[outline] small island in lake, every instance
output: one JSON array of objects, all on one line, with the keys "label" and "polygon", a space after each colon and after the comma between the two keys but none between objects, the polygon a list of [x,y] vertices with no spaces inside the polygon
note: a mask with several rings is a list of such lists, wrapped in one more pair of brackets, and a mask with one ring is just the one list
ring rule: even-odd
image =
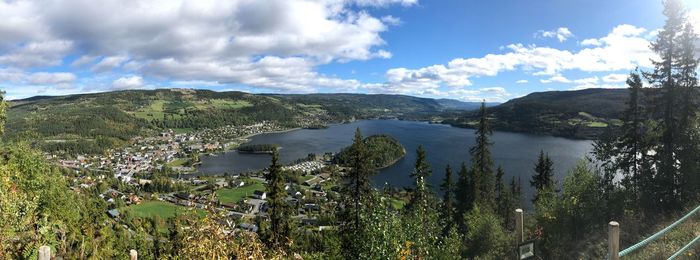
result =
[{"label": "small island in lake", "polygon": [[275,151],[279,149],[279,145],[273,144],[250,144],[246,145],[242,145],[235,149],[240,153],[246,153],[265,154],[271,154]]},{"label": "small island in lake", "polygon": [[[406,150],[400,142],[394,138],[388,135],[375,135],[365,138],[364,141],[365,145],[374,169],[380,169],[388,167],[392,165],[405,156]],[[343,165],[348,165],[350,162],[350,157],[352,146],[345,147],[335,157],[334,162]]]}]

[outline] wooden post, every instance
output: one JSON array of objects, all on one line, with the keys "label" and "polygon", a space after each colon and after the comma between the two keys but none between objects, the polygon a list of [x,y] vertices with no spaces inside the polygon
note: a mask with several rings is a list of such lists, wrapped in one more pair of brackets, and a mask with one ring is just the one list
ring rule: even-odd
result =
[{"label": "wooden post", "polygon": [[138,255],[137,251],[132,249],[131,251],[130,249],[130,260],[136,260],[138,259]]},{"label": "wooden post", "polygon": [[516,209],[515,212],[515,221],[516,237],[516,241],[518,245],[524,241],[523,228],[523,210],[521,209]]},{"label": "wooden post", "polygon": [[51,251],[49,246],[41,246],[39,249],[39,254],[38,259],[41,260],[50,260],[51,258]]},{"label": "wooden post", "polygon": [[609,222],[609,246],[608,244],[609,250],[608,259],[611,260],[618,260],[619,258],[618,253],[619,255],[619,238],[620,230],[619,223],[614,221],[610,221],[612,222]]}]

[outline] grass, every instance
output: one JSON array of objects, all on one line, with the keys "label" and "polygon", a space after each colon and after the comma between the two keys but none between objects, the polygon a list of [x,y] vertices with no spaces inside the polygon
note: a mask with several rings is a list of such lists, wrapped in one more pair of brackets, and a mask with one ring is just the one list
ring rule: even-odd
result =
[{"label": "grass", "polygon": [[171,167],[180,167],[184,165],[184,164],[188,162],[188,160],[187,159],[183,159],[179,158],[167,163],[166,166]]},{"label": "grass", "polygon": [[265,188],[264,184],[258,181],[254,180],[249,180],[253,182],[242,187],[236,188],[230,188],[220,189],[216,191],[216,193],[220,203],[236,203],[246,198],[251,196],[255,190],[264,190]]},{"label": "grass", "polygon": [[608,124],[604,122],[588,122],[587,126],[590,127],[601,128],[608,127]]},{"label": "grass", "polygon": [[195,129],[191,128],[176,128],[172,130],[177,134],[184,134],[191,133],[195,131]]},{"label": "grass", "polygon": [[394,198],[388,198],[390,204],[394,209],[398,210],[402,209],[405,205],[406,204],[405,201]]},{"label": "grass", "polygon": [[[665,259],[669,257],[700,234],[700,217],[695,216],[678,226],[662,237],[644,247],[640,248],[627,257],[633,259]],[[683,254],[679,259],[696,259],[700,253],[700,245],[696,244]],[[659,224],[659,227],[653,232],[655,232],[670,224],[670,223]]]},{"label": "grass", "polygon": [[244,100],[237,100],[215,99],[211,99],[213,100],[200,101],[194,104],[194,107],[201,110],[210,109],[236,109],[253,106],[252,103]]},{"label": "grass", "polygon": [[[137,205],[133,205],[129,206],[127,210],[131,212],[133,216],[137,217],[146,218],[153,218],[154,216],[158,216],[163,219],[167,219],[173,217],[178,213],[183,213],[192,211],[191,209],[181,206],[176,205],[168,202],[158,201],[147,201]],[[193,211],[200,216],[205,216],[206,212],[198,209]]]}]

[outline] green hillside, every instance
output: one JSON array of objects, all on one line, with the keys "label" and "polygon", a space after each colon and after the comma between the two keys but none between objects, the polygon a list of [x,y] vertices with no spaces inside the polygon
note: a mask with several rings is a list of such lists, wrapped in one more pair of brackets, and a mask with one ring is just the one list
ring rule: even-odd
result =
[{"label": "green hillside", "polygon": [[124,144],[137,135],[154,134],[164,129],[188,130],[218,127],[228,125],[243,125],[269,121],[285,127],[297,127],[366,118],[391,117],[420,117],[439,113],[446,109],[435,100],[431,99],[397,95],[329,94],[291,95],[251,94],[240,92],[217,92],[205,90],[175,89],[139,90],[52,97],[36,97],[12,102],[8,112],[7,137],[11,140],[21,139],[32,140],[34,145],[46,151],[70,150],[80,153],[100,153],[106,149]]},{"label": "green hillside", "polygon": [[[594,138],[604,131],[605,127],[618,125],[621,114],[624,109],[628,94],[628,89],[587,89],[576,91],[557,91],[533,93],[526,96],[514,99],[502,104],[488,109],[493,120],[495,129],[502,130],[569,137],[574,138]],[[476,114],[469,112],[458,118],[445,121],[456,126],[470,127],[476,124]]]}]

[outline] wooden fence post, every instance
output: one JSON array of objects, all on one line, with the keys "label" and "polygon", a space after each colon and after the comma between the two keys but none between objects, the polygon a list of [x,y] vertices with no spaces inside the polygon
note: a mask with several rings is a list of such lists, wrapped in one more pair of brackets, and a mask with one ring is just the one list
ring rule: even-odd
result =
[{"label": "wooden fence post", "polygon": [[136,260],[138,259],[138,255],[137,251],[132,249],[131,251],[130,249],[130,260]]},{"label": "wooden fence post", "polygon": [[517,245],[523,242],[524,241],[523,228],[523,210],[521,209],[516,209],[515,212],[515,223]]},{"label": "wooden fence post", "polygon": [[608,246],[609,248],[608,259],[611,260],[618,260],[619,258],[619,240],[620,230],[619,223],[614,221],[610,221],[612,222],[609,222],[609,242]]},{"label": "wooden fence post", "polygon": [[39,254],[38,259],[41,260],[50,260],[51,258],[51,250],[49,246],[41,246],[39,249]]}]

